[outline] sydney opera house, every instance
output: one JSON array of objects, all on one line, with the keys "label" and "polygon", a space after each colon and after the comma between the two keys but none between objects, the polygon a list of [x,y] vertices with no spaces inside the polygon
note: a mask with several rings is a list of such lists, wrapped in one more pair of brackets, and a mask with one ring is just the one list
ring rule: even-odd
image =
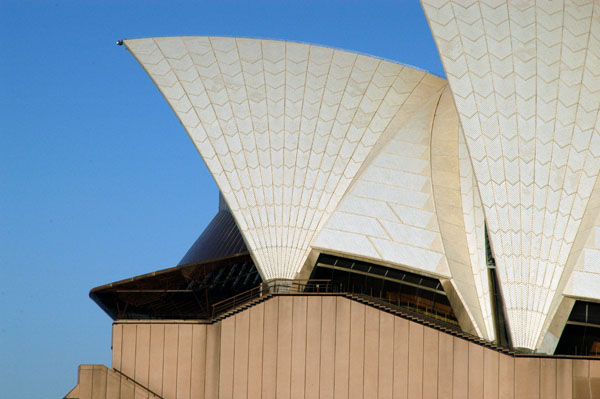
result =
[{"label": "sydney opera house", "polygon": [[94,288],[89,295],[113,320],[112,365],[80,365],[77,385],[65,398],[559,398],[600,398],[600,2],[593,1],[422,0],[448,80],[405,65],[337,49],[282,41],[212,37],[178,37],[126,40],[122,43],[143,67],[180,120],[221,191],[216,216],[177,266]]}]

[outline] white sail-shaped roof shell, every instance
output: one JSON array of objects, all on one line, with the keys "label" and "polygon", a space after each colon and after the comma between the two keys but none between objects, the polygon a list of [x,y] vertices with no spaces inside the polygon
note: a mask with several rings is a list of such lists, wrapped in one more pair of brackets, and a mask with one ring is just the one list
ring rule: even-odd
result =
[{"label": "white sail-shaped roof shell", "polygon": [[293,278],[302,267],[309,253],[311,241],[329,217],[382,133],[427,73],[390,62],[344,51],[302,44],[263,40],[197,37],[126,40],[125,44],[151,76],[187,130],[208,166],[243,232],[249,248],[265,278]]},{"label": "white sail-shaped roof shell", "polygon": [[201,37],[125,40],[125,45],[143,66],[174,110],[207,164],[231,210],[257,266],[265,279],[297,277],[312,251],[354,256],[442,278],[463,329],[493,340],[487,273],[481,254],[483,219],[481,208],[461,205],[480,201],[477,189],[473,184],[471,166],[464,149],[460,150],[462,139],[458,117],[445,80],[407,66],[359,54],[311,45],[267,40]]},{"label": "white sail-shaped roof shell", "polygon": [[600,105],[600,3],[595,1],[422,0],[423,5],[441,56],[457,107],[481,196],[496,260],[514,346],[533,349],[540,348],[546,330],[561,301],[563,291],[590,231],[589,224],[581,220],[594,220],[597,207],[593,193],[600,167],[600,140],[598,116]]}]

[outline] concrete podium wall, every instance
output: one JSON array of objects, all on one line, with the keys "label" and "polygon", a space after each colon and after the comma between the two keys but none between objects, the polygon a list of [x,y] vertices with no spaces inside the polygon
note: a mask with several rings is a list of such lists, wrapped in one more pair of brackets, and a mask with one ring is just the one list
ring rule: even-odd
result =
[{"label": "concrete podium wall", "polygon": [[78,384],[63,398],[68,399],[106,399],[110,398],[135,399],[160,399],[160,397],[149,391],[135,382],[119,373],[109,369],[103,365],[80,365],[78,369]]},{"label": "concrete podium wall", "polygon": [[194,323],[140,322],[115,323],[113,329],[113,367],[165,399],[196,398],[504,398],[600,398],[600,360],[539,357],[512,357],[433,329],[364,305],[343,297],[327,296],[282,296],[275,297],[212,325]]}]

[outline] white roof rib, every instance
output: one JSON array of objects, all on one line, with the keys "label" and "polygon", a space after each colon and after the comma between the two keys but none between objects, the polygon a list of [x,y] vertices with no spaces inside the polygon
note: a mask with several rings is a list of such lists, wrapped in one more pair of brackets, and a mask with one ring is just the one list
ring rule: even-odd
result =
[{"label": "white roof rib", "polygon": [[382,133],[419,83],[428,74],[402,65],[358,54],[311,45],[264,40],[205,37],[170,38],[125,40],[125,44],[152,78],[179,118],[211,171],[231,210],[259,269],[266,279],[295,277],[307,258],[312,240],[332,213]]},{"label": "white roof rib", "polygon": [[[494,329],[491,323],[489,285],[485,260],[476,255],[483,236],[477,235],[483,230],[483,217],[481,209],[474,207],[473,200],[479,197],[479,193],[468,184],[472,174],[470,162],[462,144],[464,140],[452,94],[447,86],[441,96],[432,125],[431,158],[432,179],[437,218],[443,242],[443,247],[452,275],[452,284],[465,306],[465,310],[472,321],[476,335],[491,340],[495,339]],[[455,310],[460,321],[460,311]],[[483,267],[485,272],[481,273]]]},{"label": "white roof rib", "polygon": [[597,116],[600,108],[600,2],[591,1],[421,0],[444,64],[459,114],[480,192],[497,264],[514,346],[535,349],[539,347],[545,326],[557,308],[562,289],[570,275],[573,262],[568,260],[600,169],[600,135]]},{"label": "white roof rib", "polygon": [[497,337],[494,328],[493,313],[491,301],[490,283],[487,264],[485,242],[485,219],[480,196],[462,130],[459,133],[459,154],[460,184],[465,231],[466,237],[477,296],[484,321],[488,339],[493,340]]}]

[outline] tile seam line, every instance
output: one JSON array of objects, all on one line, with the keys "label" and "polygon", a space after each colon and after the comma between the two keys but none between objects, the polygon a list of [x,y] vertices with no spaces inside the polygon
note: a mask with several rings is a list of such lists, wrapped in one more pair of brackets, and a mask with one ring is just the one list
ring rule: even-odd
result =
[{"label": "tile seam line", "polygon": [[[595,4],[592,4],[592,16],[590,17],[589,28],[585,49],[586,49],[583,62],[581,74],[581,83],[579,86],[577,107],[575,112],[574,121],[571,131],[571,142],[572,142],[576,129],[577,118],[580,109],[579,102],[582,92],[583,82],[587,68],[586,67],[587,57],[590,51],[590,39],[592,35],[592,30]],[[567,267],[568,257],[562,271],[557,271],[556,268],[552,271],[552,277],[550,281],[554,280],[555,273],[559,273],[557,288],[554,293],[554,296],[563,294],[558,292],[558,287],[565,276],[564,277],[565,268]],[[538,336],[536,340],[536,344],[540,341],[544,325],[548,316],[547,314],[543,321],[539,319],[536,324],[536,329],[539,330]],[[584,161],[584,166],[587,162],[593,137],[593,133],[598,131],[594,128],[588,144],[588,149],[585,154]],[[542,310],[546,307],[546,303],[550,302],[550,307],[554,301],[555,303],[554,297],[550,300],[549,295],[546,296]],[[569,210],[569,220],[572,213],[575,202],[575,198]],[[564,188],[564,182],[567,176],[567,168],[565,168],[562,179]],[[577,193],[583,176],[580,176],[577,183],[577,188],[575,191]],[[560,243],[558,253],[559,255],[564,244],[564,238]],[[587,199],[584,211],[587,210],[587,206],[591,198],[591,194]],[[571,152],[570,150],[567,159],[567,167],[571,158]],[[556,222],[553,227],[553,237],[556,230]],[[563,199],[563,195],[561,195],[559,206]],[[581,221],[579,221],[577,231],[581,225]],[[570,243],[570,248],[572,249],[574,243]],[[562,45],[561,47],[561,60],[562,58]],[[598,115],[596,111],[596,120]],[[561,194],[565,194],[563,190]],[[563,24],[564,22],[564,15],[563,17]],[[570,32],[566,27],[565,29]]]},{"label": "tile seam line", "polygon": [[[582,83],[586,71],[585,64],[587,60],[587,56],[589,52],[589,41],[592,36],[592,29],[594,21],[594,14],[598,14],[593,12],[597,9],[597,3],[594,3],[592,7],[592,15],[590,23],[590,31],[588,35],[588,44],[585,49],[587,49],[584,62],[584,68],[582,72]],[[575,269],[575,264],[574,264],[577,260],[572,261],[573,266],[568,276],[564,276],[565,270],[562,271],[557,286],[557,290],[555,291],[555,295],[557,294],[558,288],[562,286],[562,291],[558,294],[564,296],[564,288],[570,277]],[[548,322],[549,318],[547,316],[546,319],[540,326],[540,336],[538,339],[538,343],[541,339],[542,331],[549,328],[551,322],[552,321]],[[588,209],[589,203],[594,193],[594,189],[593,187],[583,212],[584,215]],[[598,120],[600,113],[600,109],[596,110],[596,114],[593,126],[595,126],[598,124]],[[596,126],[593,130],[590,140],[590,145],[593,139],[594,133],[598,136],[598,129]],[[584,164],[587,162],[588,156],[590,153],[589,146],[585,156]],[[565,264],[565,268],[569,266],[569,260],[571,253],[569,250],[569,255]],[[557,299],[553,298],[550,303],[550,307]],[[556,309],[553,313],[555,315],[559,305],[555,304]],[[570,215],[572,212],[575,201],[572,203]],[[596,183],[593,185],[596,186],[598,181],[598,176],[596,176]],[[583,220],[581,218],[579,221],[579,225],[580,227]],[[581,181],[581,176],[578,182],[578,188]],[[580,107],[578,105],[576,113],[578,113]],[[574,242],[570,244],[572,249]],[[580,88],[580,97],[581,95],[581,86]],[[590,233],[588,231],[588,239]],[[561,249],[563,244],[561,241]],[[581,254],[581,249],[578,253]],[[579,233],[579,227],[577,232]],[[544,307],[546,306],[544,303]]]},{"label": "tile seam line", "polygon": [[[240,67],[246,95],[247,105],[252,127],[252,135],[256,151],[256,155],[258,162],[258,169],[261,180],[261,187],[263,194],[263,199],[265,196],[265,180],[263,176],[263,170],[260,163],[260,159],[259,148],[256,139],[255,119],[252,110],[246,77],[247,71],[244,70],[244,63],[240,53],[238,40],[236,37],[234,41]],[[270,237],[270,230],[268,220],[268,214],[265,210],[265,214],[267,223],[267,227],[266,232],[261,220],[261,224],[263,239],[266,243],[268,233],[271,242],[273,237]],[[254,195],[256,203],[258,204],[256,196],[256,192],[258,189],[252,183],[252,188],[255,193]],[[265,107],[267,104],[266,91],[265,93]],[[263,76],[264,74],[264,67],[263,69]]]},{"label": "tile seam line", "polygon": [[[338,103],[335,116],[327,137],[327,142],[324,149],[325,150],[331,141],[332,133],[338,119],[339,112],[342,107],[343,100],[348,96],[348,85],[351,80],[353,74],[357,69],[357,62],[360,56],[356,55],[353,60],[352,65],[345,83],[345,85]],[[309,247],[316,234],[318,225],[321,224],[326,211],[327,206],[320,212],[318,202],[315,211],[309,221],[308,232],[301,242],[301,247],[305,246]],[[340,148],[341,148],[351,126],[359,109],[365,95],[372,82],[381,62],[379,59],[378,61],[377,67],[372,70],[370,78],[361,96],[361,100],[354,110],[352,117],[352,121],[348,124],[341,142],[340,143]],[[333,171],[333,167],[338,157],[339,153],[337,153],[332,164],[332,169],[329,173],[323,187],[323,193],[325,192],[325,188]],[[314,222],[316,213],[320,213],[317,222],[318,224],[312,233],[310,228]],[[323,163],[324,155],[321,155],[319,165],[318,171],[321,172]],[[311,192],[309,203],[312,202],[312,199],[315,192],[315,186],[313,186]],[[336,190],[334,187],[334,191],[330,194],[330,200]],[[339,184],[339,179],[343,176],[343,172],[338,179],[338,183],[335,185]],[[320,174],[321,173],[317,173],[317,179]],[[306,222],[306,214],[305,218],[304,222]],[[364,72],[361,69],[360,72]],[[310,234],[310,240],[308,237]]]},{"label": "tile seam line", "polygon": [[[300,109],[298,117],[300,118],[298,125],[297,140],[294,158],[295,158],[294,164],[296,165],[294,169],[293,176],[294,182],[298,169],[298,154],[300,147],[300,137],[302,133],[302,124],[304,112],[304,107],[306,98],[307,88],[309,77],[309,68],[311,57],[312,46],[307,46],[306,67],[304,71],[304,80],[302,96],[301,97],[302,105]],[[290,203],[287,205],[290,210],[288,217],[288,226],[292,226],[291,222],[292,218],[292,211],[295,186],[293,183],[291,190],[290,197]],[[293,227],[293,234],[292,232],[291,242],[294,243],[296,237],[297,229]],[[293,250],[291,255],[293,260],[292,264],[296,264],[297,252],[295,255]],[[286,42],[286,73],[287,71],[287,48],[288,44]],[[289,247],[290,239],[288,234],[287,242]],[[298,218],[298,214],[296,214],[296,221],[295,225],[297,225]],[[291,274],[294,276],[299,272],[295,271]],[[286,75],[286,86],[287,84],[287,73]],[[285,167],[283,171],[285,177]],[[284,143],[284,149],[285,147],[285,141]],[[285,155],[285,148],[284,153]]]},{"label": "tile seam line", "polygon": [[[237,165],[234,156],[230,155],[231,160],[240,185],[240,190],[236,192],[232,189],[231,195],[236,197],[241,192],[247,208],[249,203],[248,199],[249,193],[246,192],[251,190],[254,197],[254,202],[257,203],[256,196],[253,189],[248,190],[244,187],[243,178]],[[223,128],[221,119],[219,116],[209,93],[195,62],[192,61],[195,69],[198,74],[209,99],[211,108],[212,108],[223,136],[223,140],[228,148],[230,154],[234,154],[231,150],[229,141],[227,139],[228,135]],[[248,212],[250,219],[244,214],[243,209],[238,209],[241,218],[245,219],[248,230],[254,230],[254,235],[259,242],[260,242],[259,226],[254,219],[252,212]],[[233,119],[237,135],[231,136],[233,137],[237,136],[237,138],[241,143],[240,136],[240,131],[237,119],[235,116],[235,112],[231,104],[232,100],[224,78],[222,91],[223,90],[227,97],[227,104],[232,116],[230,119]],[[206,38],[210,45],[210,50],[215,61],[215,64],[221,77],[225,76],[221,68],[221,65],[211,36]],[[246,168],[248,168],[248,162],[246,154],[246,150],[242,147],[240,152],[243,153]],[[191,53],[187,45],[184,40],[181,40],[189,55]],[[253,228],[250,227],[248,222],[252,221]],[[235,199],[239,207],[239,200]],[[243,75],[243,70],[239,72]],[[237,42],[236,44],[236,52],[237,50]],[[238,55],[238,62],[239,60],[239,53]]]}]

